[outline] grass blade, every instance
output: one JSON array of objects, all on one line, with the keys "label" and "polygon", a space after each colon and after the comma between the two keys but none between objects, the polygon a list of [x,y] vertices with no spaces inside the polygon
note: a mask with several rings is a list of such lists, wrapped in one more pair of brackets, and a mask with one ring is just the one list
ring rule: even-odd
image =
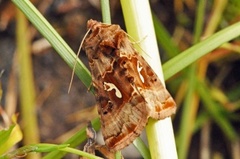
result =
[{"label": "grass blade", "polygon": [[33,5],[29,0],[20,0],[22,1],[16,0],[12,0],[12,1],[25,15],[37,29],[48,41],[57,52],[69,66],[71,69],[74,66],[76,59],[77,61],[75,72],[76,74],[83,83],[89,88],[91,83],[91,78],[90,74],[88,70],[82,62],[78,59],[73,51],[56,31],[49,23]]},{"label": "grass blade", "polygon": [[218,32],[204,40],[193,46],[175,57],[163,64],[163,69],[165,80],[169,79],[171,77],[189,65],[208,53],[212,51],[223,44],[239,36],[240,36],[240,22],[238,22]]}]

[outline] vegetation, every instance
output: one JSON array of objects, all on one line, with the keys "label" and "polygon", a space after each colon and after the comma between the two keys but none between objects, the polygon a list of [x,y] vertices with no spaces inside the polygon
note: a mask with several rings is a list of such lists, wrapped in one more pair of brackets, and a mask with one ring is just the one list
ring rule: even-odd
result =
[{"label": "vegetation", "polygon": [[[163,76],[167,83],[167,87],[176,100],[178,107],[177,113],[173,118],[173,127],[175,134],[171,135],[171,128],[167,140],[172,141],[176,141],[176,148],[175,143],[171,145],[169,151],[161,151],[168,146],[167,143],[162,144],[161,133],[166,131],[165,126],[160,129],[154,121],[150,121],[147,127],[147,134],[149,142],[149,146],[145,145],[140,138],[133,143],[144,158],[156,158],[152,156],[162,155],[160,156],[167,159],[168,153],[174,153],[177,148],[177,158],[182,159],[199,156],[199,158],[214,158],[217,156],[224,158],[240,158],[239,149],[240,142],[239,137],[240,113],[239,70],[233,69],[239,65],[240,42],[239,44],[240,26],[238,20],[240,16],[240,2],[237,0],[219,0],[211,1],[199,0],[198,2],[190,1],[183,3],[174,1],[174,15],[173,22],[170,27],[174,30],[171,36],[169,31],[159,19],[161,12],[152,10],[152,17],[158,44],[162,50],[161,53]],[[91,76],[87,68],[82,61],[78,59],[72,50],[52,26],[28,0],[11,0],[21,11],[22,15],[18,10],[16,20],[17,52],[19,67],[19,89],[21,110],[19,113],[21,117],[21,125],[19,125],[18,116],[16,112],[9,117],[7,128],[0,131],[0,158],[11,158],[25,156],[37,158],[41,158],[39,154],[42,152],[47,152],[43,159],[61,158],[67,153],[71,153],[95,159],[100,158],[86,153],[75,148],[86,140],[85,126],[74,135],[61,144],[41,143],[39,136],[39,129],[34,104],[36,101],[31,56],[31,46],[30,35],[27,35],[27,18],[48,41],[70,68],[74,68],[75,61],[77,60],[76,66],[74,71],[81,81],[87,88],[91,88]],[[136,8],[138,4],[134,0],[130,1],[121,0],[122,7],[127,30],[129,34],[134,40],[140,41],[145,39],[141,36],[134,32],[136,27],[141,28],[138,19],[143,17]],[[102,10],[107,12],[102,12],[103,22],[111,23],[108,1],[102,0]],[[231,145],[226,153],[215,149],[215,140],[221,140],[224,145]],[[8,150],[23,139],[24,146],[10,152]],[[96,130],[100,130],[100,123],[98,118],[92,120],[92,125]],[[140,44],[143,51],[142,55],[150,56],[152,59],[151,53]],[[198,148],[194,147],[194,142],[200,147],[197,155],[190,153],[191,149],[197,150]],[[0,116],[5,116],[5,112],[2,108]],[[29,122],[32,123],[27,127],[21,126]],[[183,11],[186,7],[190,13],[188,14]],[[199,139],[196,141],[192,142],[195,135]],[[0,86],[0,97],[2,97],[2,89]],[[168,122],[168,126],[172,127],[172,122]],[[145,15],[147,8],[142,10]],[[155,70],[159,70],[159,65]],[[156,146],[155,141],[159,142]]]}]

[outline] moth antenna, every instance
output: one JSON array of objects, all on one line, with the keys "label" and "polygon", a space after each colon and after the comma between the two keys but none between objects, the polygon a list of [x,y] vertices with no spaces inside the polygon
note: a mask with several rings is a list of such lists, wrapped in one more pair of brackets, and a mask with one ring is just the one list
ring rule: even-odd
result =
[{"label": "moth antenna", "polygon": [[145,36],[140,40],[136,41],[133,37],[126,33],[126,35],[133,41],[131,41],[133,44],[134,46],[136,44],[150,59],[151,57],[141,48],[142,47],[138,44],[143,41],[147,38],[147,35]]},{"label": "moth antenna", "polygon": [[147,35],[145,36],[141,39],[137,41],[131,36],[128,34],[127,34],[129,38],[133,40],[132,44],[133,43],[134,44],[138,44],[145,40],[147,37]]},{"label": "moth antenna", "polygon": [[76,68],[77,60],[78,57],[80,53],[83,43],[91,29],[92,28],[89,28],[83,38],[80,44],[77,54],[75,59],[73,68],[70,81],[68,89],[68,92],[69,94],[72,86],[74,74]]}]

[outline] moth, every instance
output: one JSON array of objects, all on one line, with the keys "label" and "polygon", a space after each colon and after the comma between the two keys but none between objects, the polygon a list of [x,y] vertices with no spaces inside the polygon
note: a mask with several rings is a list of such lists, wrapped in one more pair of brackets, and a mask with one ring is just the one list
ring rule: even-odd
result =
[{"label": "moth", "polygon": [[87,28],[90,29],[90,32],[84,41],[83,46],[89,61],[89,64],[92,76],[92,85],[95,91],[95,95],[98,105],[98,111],[101,122],[101,128],[105,143],[110,152],[114,152],[123,149],[135,140],[140,134],[146,125],[149,117],[158,120],[171,116],[176,110],[176,105],[173,99],[156,74],[144,59],[134,48],[125,31],[121,29],[119,25],[112,25],[106,24],[93,20],[89,20],[87,24]]}]

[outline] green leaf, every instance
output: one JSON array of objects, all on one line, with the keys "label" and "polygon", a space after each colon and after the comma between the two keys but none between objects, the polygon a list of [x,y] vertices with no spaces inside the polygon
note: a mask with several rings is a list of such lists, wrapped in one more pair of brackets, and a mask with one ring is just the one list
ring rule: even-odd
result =
[{"label": "green leaf", "polygon": [[18,142],[22,139],[22,133],[18,124],[14,124],[12,125],[6,130],[1,130],[0,133],[0,154],[3,154],[4,153],[12,147]]}]

